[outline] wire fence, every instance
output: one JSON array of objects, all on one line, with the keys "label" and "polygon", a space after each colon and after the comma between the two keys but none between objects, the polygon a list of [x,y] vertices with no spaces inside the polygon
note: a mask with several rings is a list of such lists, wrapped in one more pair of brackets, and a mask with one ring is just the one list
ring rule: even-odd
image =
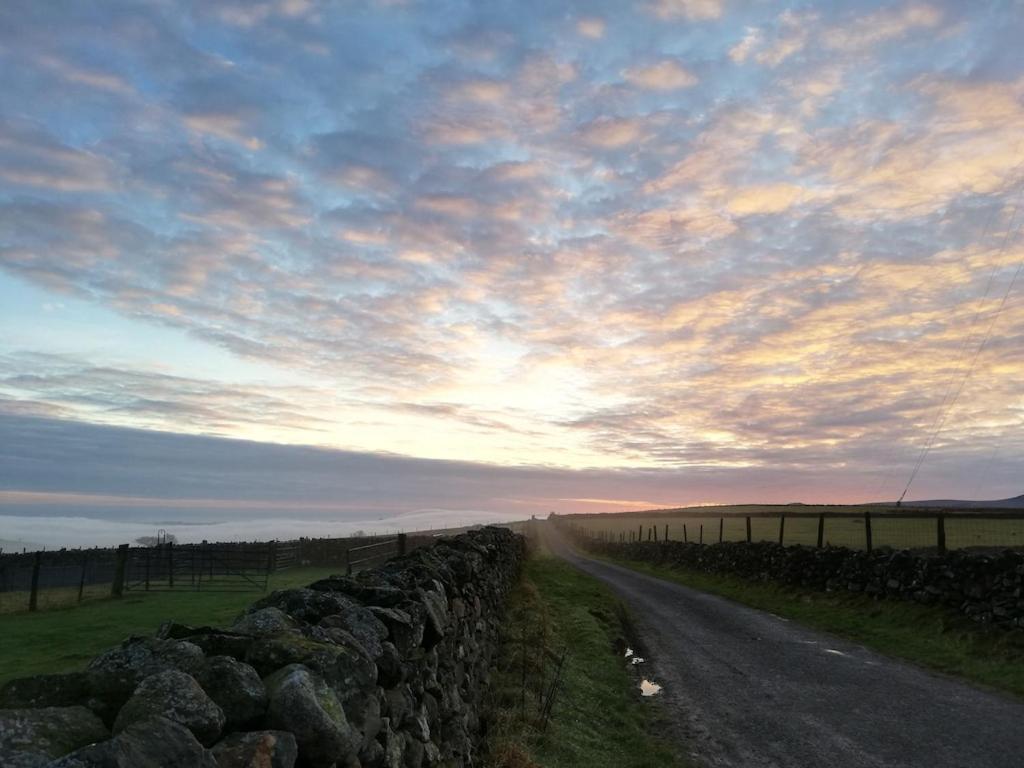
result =
[{"label": "wire fence", "polygon": [[265,591],[272,574],[296,567],[337,567],[339,572],[351,573],[378,565],[390,558],[435,541],[435,535],[368,536],[324,539],[301,539],[285,542],[210,543],[184,544],[165,543],[155,546],[132,546],[71,550],[67,549],[21,553],[0,553],[0,613],[46,610],[131,594],[155,592]]},{"label": "wire fence", "polygon": [[[464,525],[459,527],[397,534],[326,538],[301,538],[288,541],[179,544],[166,542],[153,546],[122,546],[110,548],[74,549],[14,553],[0,552],[0,614],[61,608],[112,597],[158,592],[265,591],[272,574],[298,567],[338,568],[338,572],[350,574],[380,565],[388,559],[436,542],[439,537],[452,536],[478,526]],[[518,532],[525,531],[525,521],[500,524]]]},{"label": "wire fence", "polygon": [[770,541],[785,545],[836,546],[867,550],[883,548],[945,551],[949,549],[996,549],[1024,547],[1024,511],[960,512],[930,511],[896,512],[882,509],[851,512],[829,511],[796,511],[717,515],[699,510],[651,514],[634,513],[619,515],[568,516],[565,521],[581,535],[607,541],[670,540],[709,544],[727,541]]}]

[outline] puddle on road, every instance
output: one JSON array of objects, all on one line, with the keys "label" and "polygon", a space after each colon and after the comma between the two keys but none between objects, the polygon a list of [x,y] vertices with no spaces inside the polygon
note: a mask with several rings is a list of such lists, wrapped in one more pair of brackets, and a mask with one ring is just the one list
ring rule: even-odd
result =
[{"label": "puddle on road", "polygon": [[662,690],[662,686],[647,679],[643,679],[640,683],[641,696],[648,697],[658,695]]},{"label": "puddle on road", "polygon": [[642,657],[636,656],[632,648],[627,648],[624,654],[625,658],[629,659],[630,663],[634,665],[644,663],[645,659]]},{"label": "puddle on road", "polygon": [[[658,695],[662,690],[662,686],[644,677],[639,684],[640,691],[642,696],[647,697]],[[625,658],[629,659],[630,663],[634,666],[645,662],[645,658],[636,656],[632,648],[627,647],[624,654]]]}]

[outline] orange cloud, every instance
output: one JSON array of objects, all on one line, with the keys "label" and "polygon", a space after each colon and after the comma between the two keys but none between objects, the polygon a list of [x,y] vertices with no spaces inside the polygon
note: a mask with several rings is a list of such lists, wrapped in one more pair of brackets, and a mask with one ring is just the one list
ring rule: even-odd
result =
[{"label": "orange cloud", "polygon": [[667,59],[660,62],[644,67],[631,68],[624,71],[623,75],[628,82],[639,87],[651,90],[664,91],[690,87],[698,83],[698,78],[675,60]]}]

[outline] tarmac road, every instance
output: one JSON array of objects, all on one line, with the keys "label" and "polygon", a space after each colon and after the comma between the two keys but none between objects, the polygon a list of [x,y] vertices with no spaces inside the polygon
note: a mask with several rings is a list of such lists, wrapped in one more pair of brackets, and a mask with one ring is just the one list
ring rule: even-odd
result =
[{"label": "tarmac road", "polygon": [[863,647],[727,600],[583,556],[571,550],[553,530],[546,531],[552,550],[585,572],[607,583],[627,604],[648,655],[644,668],[646,676],[663,686],[661,701],[680,741],[700,766],[739,768],[1024,768],[1024,704],[868,651]]}]

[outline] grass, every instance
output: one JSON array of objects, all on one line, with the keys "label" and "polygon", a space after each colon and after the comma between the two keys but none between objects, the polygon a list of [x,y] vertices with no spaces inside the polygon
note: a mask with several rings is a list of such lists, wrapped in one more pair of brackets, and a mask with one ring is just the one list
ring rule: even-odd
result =
[{"label": "grass", "polygon": [[[654,733],[659,710],[657,701],[640,699],[636,679],[614,644],[622,638],[621,604],[607,587],[561,560],[539,552],[527,560],[522,581],[512,597],[505,627],[506,635],[491,696],[498,712],[491,738],[491,765],[497,768],[526,768],[539,765],[549,768],[668,768],[685,765],[672,745]],[[537,692],[550,683],[554,664],[541,665],[545,647],[555,657],[568,648],[561,685],[546,732],[537,727]],[[527,722],[522,721],[523,627],[527,634]]]},{"label": "grass", "polygon": [[714,575],[620,558],[604,558],[643,573],[721,596],[854,641],[885,655],[901,659],[1024,698],[1024,633],[979,625],[941,608],[900,601],[883,601],[848,593],[825,593],[745,580],[737,577]]},{"label": "grass", "polygon": [[[751,515],[751,534],[754,541],[778,541],[780,514],[786,513],[784,532],[786,544],[816,545],[819,513],[855,513],[872,512],[872,542],[875,547],[923,548],[936,546],[936,520],[933,512],[918,509],[919,517],[885,517],[883,507],[858,505],[801,505],[796,508],[776,505],[734,505],[709,508],[693,508],[655,513],[621,513],[571,517],[569,523],[593,533],[608,535],[614,539],[640,533],[646,538],[651,527],[656,527],[659,539],[667,533],[672,540],[683,540],[685,535],[690,541],[698,541],[703,527],[703,542],[717,542],[721,524],[723,539],[727,541],[742,541],[746,539],[746,516]],[[946,543],[949,548],[982,547],[1024,547],[1024,519],[988,519],[979,513],[972,517],[948,518],[945,522]],[[825,520],[824,542],[859,549],[865,546],[865,524],[861,517],[830,517]],[[905,508],[903,513],[915,513],[913,508]]]},{"label": "grass", "polygon": [[[40,589],[37,596],[38,610],[43,611],[75,606],[78,602],[78,587],[64,587]],[[30,591],[20,591],[0,592],[0,614],[27,612],[30,598]],[[111,583],[90,584],[84,587],[82,597],[84,603],[109,598],[111,590]]]},{"label": "grass", "polygon": [[[223,625],[232,623],[240,611],[259,597],[260,592],[198,592],[184,590],[177,592],[129,593],[122,599],[96,599],[77,605],[44,611],[0,614],[0,685],[12,678],[44,673],[66,672],[81,669],[97,654],[132,634],[151,635],[163,621],[169,620],[198,625]],[[339,571],[335,568],[304,568],[285,571],[272,575],[269,589],[279,589],[304,585]]]}]

